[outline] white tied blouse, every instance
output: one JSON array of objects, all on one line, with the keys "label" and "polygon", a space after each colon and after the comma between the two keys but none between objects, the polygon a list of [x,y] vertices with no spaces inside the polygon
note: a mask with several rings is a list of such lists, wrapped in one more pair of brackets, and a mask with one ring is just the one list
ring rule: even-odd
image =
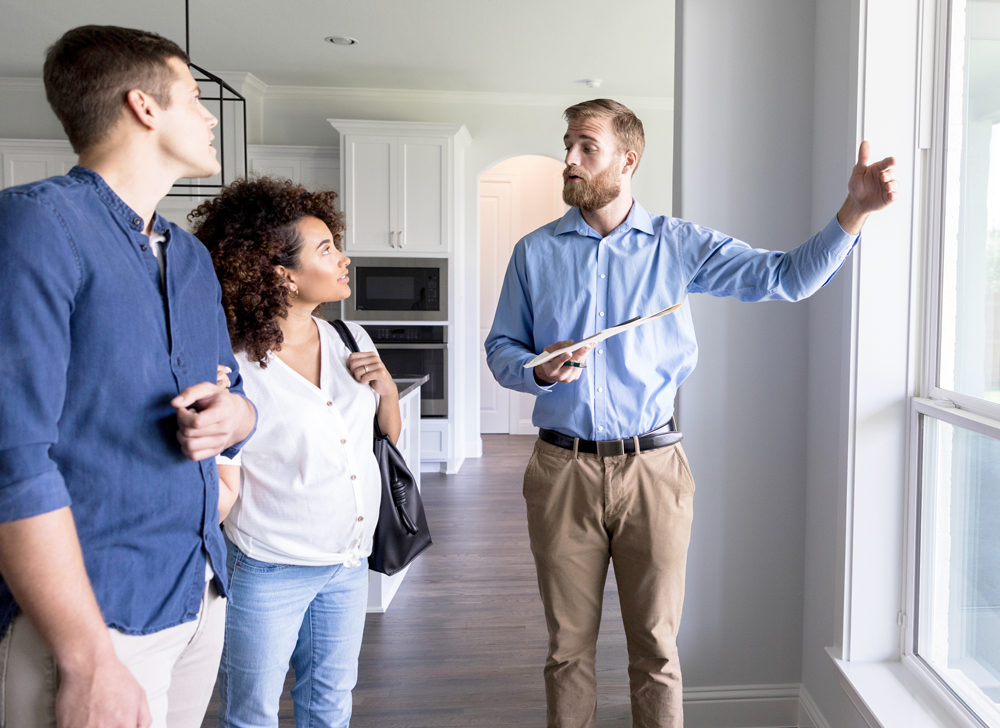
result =
[{"label": "white tied blouse", "polygon": [[[258,430],[234,460],[219,456],[216,462],[242,466],[239,496],[224,523],[226,536],[248,556],[265,562],[299,565],[360,565],[370,553],[380,505],[381,478],[373,450],[373,421],[379,397],[368,384],[358,384],[345,365],[350,352],[329,322],[314,318],[320,334],[321,360],[319,389],[270,352],[266,370],[248,360],[245,353],[236,354],[248,396],[258,409]],[[348,323],[361,351],[376,351],[369,336],[359,325]]]}]

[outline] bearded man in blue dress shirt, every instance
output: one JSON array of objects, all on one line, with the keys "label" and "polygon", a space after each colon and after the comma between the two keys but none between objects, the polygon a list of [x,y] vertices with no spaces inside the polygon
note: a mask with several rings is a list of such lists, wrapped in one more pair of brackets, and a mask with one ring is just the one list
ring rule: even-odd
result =
[{"label": "bearded man in blue dress shirt", "polygon": [[542,348],[551,352],[618,323],[684,302],[689,292],[735,297],[743,301],[800,300],[813,294],[834,275],[853,248],[867,215],[890,204],[897,191],[892,158],[868,165],[868,142],[862,143],[843,207],[824,229],[790,253],[757,250],[726,235],[673,217],[650,215],[632,198],[630,183],[644,149],[643,125],[627,107],[602,98],[566,109],[564,201],[573,207],[561,218],[529,234],[516,245],[507,270],[493,325],[485,344],[490,369],[501,386],[537,395],[532,421],[541,430],[523,479],[529,532],[550,639],[544,674],[550,728],[591,728],[596,720],[596,646],[609,559],[613,560],[628,648],[633,725],[645,728],[680,728],[683,724],[681,674],[675,642],[683,603],[686,558],[690,535],[694,482],[672,418],[676,390],[696,366],[697,348],[689,307],[683,305],[675,314],[529,369],[523,366]]}]

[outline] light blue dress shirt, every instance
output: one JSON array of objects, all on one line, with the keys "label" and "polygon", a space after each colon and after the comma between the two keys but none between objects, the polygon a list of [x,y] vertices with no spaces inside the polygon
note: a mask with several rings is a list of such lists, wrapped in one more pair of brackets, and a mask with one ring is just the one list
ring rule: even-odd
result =
[{"label": "light blue dress shirt", "polygon": [[672,217],[652,216],[635,201],[625,222],[604,238],[586,223],[577,207],[518,241],[509,263],[493,324],[485,343],[488,365],[500,386],[537,395],[532,421],[535,426],[590,440],[620,439],[650,431],[671,419],[676,390],[696,367],[698,350],[689,306],[597,344],[576,382],[541,386],[523,365],[548,345],[562,340],[579,340],[637,316],[645,316],[687,299],[689,292],[734,297],[742,301],[798,301],[813,294],[833,277],[858,239],[842,230],[835,216],[822,231],[788,253],[756,249],[721,233]]}]

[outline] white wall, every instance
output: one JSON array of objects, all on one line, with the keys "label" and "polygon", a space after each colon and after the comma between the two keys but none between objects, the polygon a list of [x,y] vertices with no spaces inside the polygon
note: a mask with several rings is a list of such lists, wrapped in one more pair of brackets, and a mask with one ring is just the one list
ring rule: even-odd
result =
[{"label": "white wall", "polygon": [[[852,255],[836,278],[809,301],[808,422],[808,451],[802,675],[803,686],[831,726],[868,728],[840,685],[840,674],[825,649],[840,644],[838,601],[842,603],[844,591],[838,582],[842,567],[843,540],[837,534],[843,507],[840,498],[847,475],[847,434],[850,358],[852,277],[857,256]],[[823,225],[845,196],[845,172],[855,161],[853,150],[857,134],[857,62],[857,3],[838,0],[817,0],[812,172],[812,225]]]},{"label": "white wall", "polygon": [[[691,301],[701,351],[698,369],[680,389],[681,428],[698,486],[680,648],[686,685],[749,685],[799,683],[801,672],[805,515],[808,304],[747,303],[696,295]],[[680,215],[765,248],[789,250],[808,238],[818,226],[811,220],[814,4],[805,0],[684,0],[681,20]]]}]

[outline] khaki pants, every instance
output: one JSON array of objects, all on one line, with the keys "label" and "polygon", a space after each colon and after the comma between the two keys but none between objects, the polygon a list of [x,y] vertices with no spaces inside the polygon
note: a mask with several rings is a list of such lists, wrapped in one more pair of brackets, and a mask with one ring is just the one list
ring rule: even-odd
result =
[{"label": "khaki pants", "polygon": [[[207,582],[198,619],[149,635],[131,636],[109,628],[113,645],[119,658],[129,669],[145,691],[153,721],[152,728],[200,728],[215,684],[224,639],[226,603],[212,583]],[[4,728],[52,728],[56,727],[55,710],[58,674],[55,662],[47,646],[22,612],[14,619],[0,643],[0,725]]]},{"label": "khaki pants", "polygon": [[549,633],[549,653],[544,670],[549,728],[594,728],[596,720],[596,647],[609,559],[613,559],[627,641],[633,726],[644,728],[681,728],[683,724],[682,687],[676,640],[682,610],[686,560],[693,510],[694,481],[680,444],[643,453],[603,458],[562,449],[539,440],[525,472],[524,487],[530,541]]}]

